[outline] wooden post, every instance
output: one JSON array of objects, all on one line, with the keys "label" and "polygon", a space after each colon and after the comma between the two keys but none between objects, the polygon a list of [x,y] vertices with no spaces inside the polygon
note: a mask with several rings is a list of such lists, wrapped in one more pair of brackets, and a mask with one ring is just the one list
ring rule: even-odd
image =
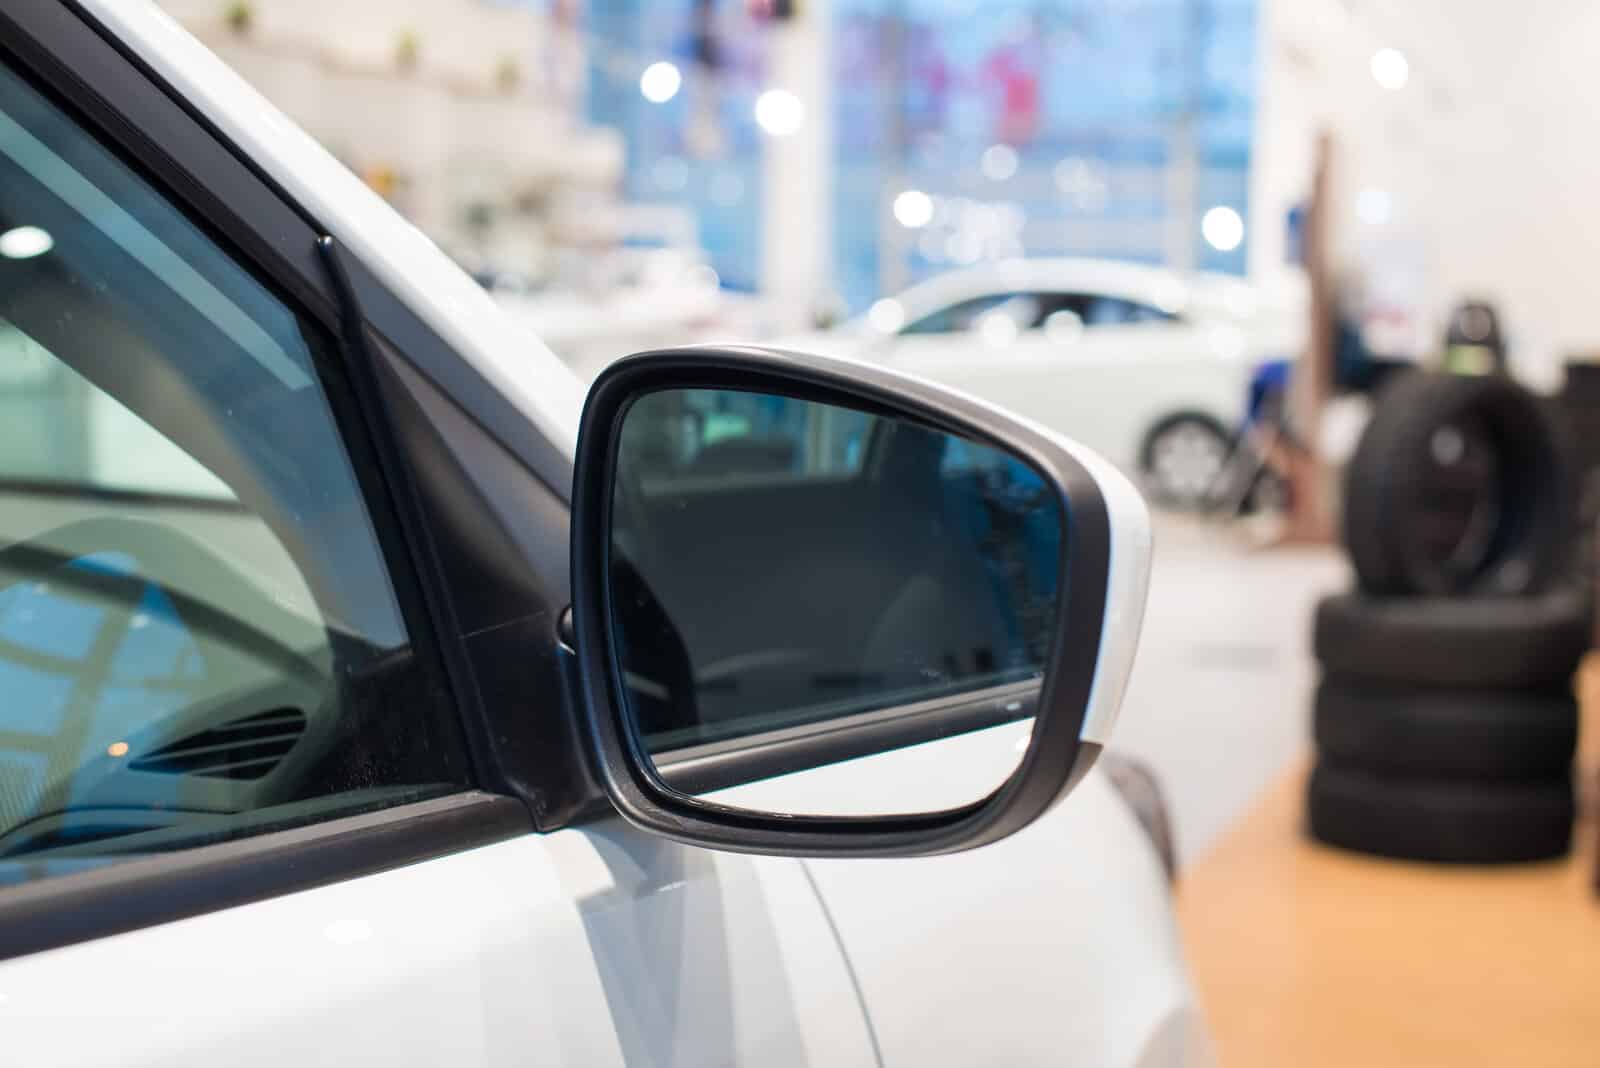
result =
[{"label": "wooden post", "polygon": [[1292,427],[1301,447],[1289,450],[1288,469],[1292,505],[1283,541],[1299,543],[1331,541],[1335,533],[1329,499],[1329,474],[1319,452],[1321,414],[1332,392],[1334,371],[1336,296],[1331,241],[1332,213],[1331,178],[1335,149],[1332,133],[1325,129],[1318,136],[1315,150],[1312,186],[1306,215],[1303,248],[1309,288],[1309,318],[1306,345],[1292,372],[1289,400]]}]

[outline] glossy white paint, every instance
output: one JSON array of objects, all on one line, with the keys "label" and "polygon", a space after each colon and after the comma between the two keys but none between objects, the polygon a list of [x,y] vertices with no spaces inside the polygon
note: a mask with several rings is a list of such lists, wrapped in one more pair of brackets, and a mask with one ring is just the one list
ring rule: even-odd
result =
[{"label": "glossy white paint", "polygon": [[799,862],[761,863],[650,839],[616,823],[587,831],[530,836],[377,875],[0,964],[0,1024],[10,1061],[40,1065],[221,1065],[348,1064],[490,1066],[557,1066],[754,1064],[867,1066],[876,1062],[865,1017],[824,911]]},{"label": "glossy white paint", "polygon": [[[617,821],[545,836],[529,836],[388,872],[0,964],[0,1031],[17,1063],[78,1066],[347,1064],[500,1066],[929,1065],[1062,1063],[1109,1068],[1201,1068],[1210,1063],[1156,853],[1103,777],[1092,772],[1070,802],[1011,839],[972,853],[923,860],[810,862],[709,852],[649,837]],[[905,784],[907,804],[921,806],[949,789],[938,776],[906,773],[938,769],[914,748],[724,792],[723,797],[752,805],[771,792],[792,796],[801,778],[816,795],[872,802],[886,777]],[[1015,726],[945,743],[968,773],[1005,759],[1020,734]]]},{"label": "glossy white paint", "polygon": [[[1010,840],[966,854],[928,860],[813,862],[712,853],[655,839],[617,821],[512,841],[326,887],[0,964],[0,1033],[17,1063],[134,1065],[332,1063],[499,1065],[966,1065],[974,1063],[1069,1063],[1111,1068],[1210,1064],[1172,920],[1167,887],[1153,849],[1105,780],[1093,771],[1071,799]],[[364,260],[563,449],[572,450],[582,396],[571,374],[537,342],[508,325],[492,302],[419,233],[146,0],[84,0],[84,4]],[[728,792],[747,803],[776,787],[841,804],[895,790],[908,808],[1016,753],[1019,725],[847,762]],[[1111,596],[1135,616],[1141,608],[1149,527],[1115,546]],[[1124,530],[1137,532],[1134,495],[1089,459]],[[1105,669],[1121,678],[1133,650],[1111,641]],[[1096,739],[1109,729],[1109,717],[1094,715]]]}]

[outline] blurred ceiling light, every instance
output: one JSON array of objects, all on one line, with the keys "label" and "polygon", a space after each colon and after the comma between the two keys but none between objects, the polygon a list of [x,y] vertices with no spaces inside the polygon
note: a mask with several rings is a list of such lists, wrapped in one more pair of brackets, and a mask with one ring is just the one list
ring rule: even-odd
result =
[{"label": "blurred ceiling light", "polygon": [[1202,235],[1209,244],[1218,251],[1227,252],[1237,249],[1242,242],[1244,234],[1244,223],[1238,212],[1230,207],[1218,205],[1207,210],[1202,218]]},{"label": "blurred ceiling light", "polygon": [[1019,164],[1019,158],[1015,149],[1005,143],[998,143],[990,146],[983,152],[980,163],[980,167],[985,177],[995,181],[1005,181],[1016,174]]},{"label": "blurred ceiling light", "polygon": [[1356,207],[1358,218],[1367,225],[1376,226],[1384,225],[1390,220],[1392,212],[1392,198],[1388,192],[1382,189],[1370,188],[1361,191],[1357,197]]},{"label": "blurred ceiling light", "polygon": [[793,93],[785,89],[775,88],[766,90],[758,96],[754,110],[756,121],[767,134],[777,137],[786,137],[798,132],[804,120],[804,108],[800,99]]},{"label": "blurred ceiling light", "polygon": [[660,104],[669,101],[680,91],[683,77],[675,64],[665,61],[659,61],[648,66],[641,75],[639,85],[641,94],[650,102]]},{"label": "blurred ceiling light", "polygon": [[1380,87],[1393,91],[1404,88],[1409,78],[1409,63],[1404,53],[1395,48],[1385,47],[1377,50],[1371,57],[1370,68],[1373,77]]},{"label": "blurred ceiling light", "polygon": [[114,758],[120,758],[124,756],[128,753],[130,748],[128,743],[124,741],[118,741],[110,744],[107,749],[108,755]]},{"label": "blurred ceiling light", "polygon": [[0,255],[10,259],[26,259],[38,256],[50,251],[54,244],[53,239],[47,231],[33,226],[21,226],[0,233]]},{"label": "blurred ceiling light", "polygon": [[894,199],[893,210],[896,219],[901,225],[911,229],[917,229],[925,226],[933,219],[934,205],[931,197],[921,190],[911,189],[902,192]]},{"label": "blurred ceiling light", "polygon": [[882,334],[893,334],[906,324],[906,313],[902,303],[892,298],[884,298],[875,302],[869,309],[868,318],[870,325]]}]

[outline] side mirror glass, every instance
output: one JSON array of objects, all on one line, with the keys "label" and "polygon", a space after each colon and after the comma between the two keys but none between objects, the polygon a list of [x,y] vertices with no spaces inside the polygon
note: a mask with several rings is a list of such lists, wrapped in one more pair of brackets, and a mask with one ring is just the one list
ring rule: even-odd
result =
[{"label": "side mirror glass", "polygon": [[[574,618],[587,717],[602,781],[619,812],[649,829],[697,844],[770,853],[907,855],[966,848],[1011,832],[1046,810],[1091,765],[1118,706],[1141,617],[1148,564],[1148,520],[1136,491],[1103,462],[961,395],[862,365],[747,348],[670,351],[619,361],[596,380],[580,431],[573,531]],[[872,756],[881,774],[838,773],[838,764]]]},{"label": "side mirror glass", "polygon": [[[637,397],[624,414],[613,477],[608,580],[609,636],[622,670],[621,713],[658,773],[696,794],[717,783],[704,774],[720,757],[821,731],[834,735],[909,719],[907,739],[955,735],[1030,718],[1050,658],[1062,595],[1063,502],[1026,462],[992,445],[889,414],[773,393],[738,390],[666,388]],[[914,785],[882,778],[876,795],[828,796],[803,777],[772,782],[759,792],[773,811],[805,815],[883,815],[976,803],[1006,782],[1026,746],[1025,721],[982,762],[969,758],[960,775]],[[700,441],[660,441],[657,428],[683,425],[689,412],[706,431]]]}]

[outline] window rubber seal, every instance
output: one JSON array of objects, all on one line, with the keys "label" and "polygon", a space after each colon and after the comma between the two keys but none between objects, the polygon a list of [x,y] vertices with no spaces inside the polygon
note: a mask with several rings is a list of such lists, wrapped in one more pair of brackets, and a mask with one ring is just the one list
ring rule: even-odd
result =
[{"label": "window rubber seal", "polygon": [[531,833],[534,825],[526,807],[516,799],[472,790],[232,841],[131,860],[110,860],[105,867],[47,878],[0,890],[0,960],[11,959],[366,876]]}]

